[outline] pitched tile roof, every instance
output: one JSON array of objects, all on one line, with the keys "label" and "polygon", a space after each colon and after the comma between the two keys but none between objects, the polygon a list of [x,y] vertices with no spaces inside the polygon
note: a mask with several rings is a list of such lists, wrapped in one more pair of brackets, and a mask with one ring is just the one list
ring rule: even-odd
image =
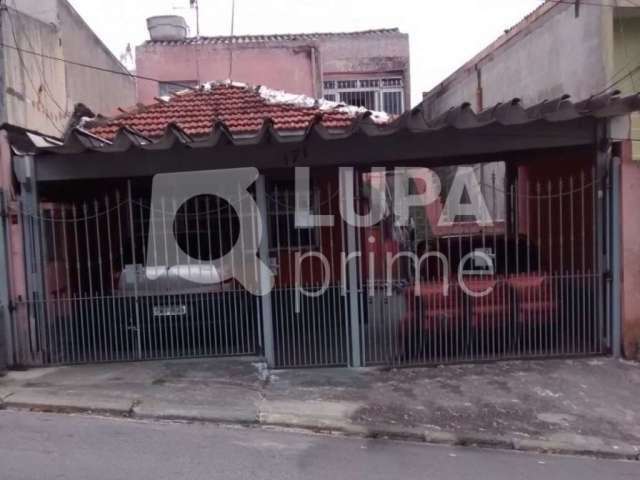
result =
[{"label": "pitched tile roof", "polygon": [[[194,90],[186,90],[172,96],[159,99],[156,103],[144,106],[110,119],[89,120],[83,123],[83,128],[94,135],[108,140],[112,139],[120,128],[127,127],[151,139],[162,137],[168,125],[175,124],[189,136],[196,137],[208,135],[216,123],[221,122],[235,135],[250,134],[258,132],[266,120],[271,120],[275,129],[280,132],[297,131],[305,130],[320,115],[322,125],[328,128],[344,128],[350,126],[354,118],[368,111],[363,109],[273,90],[267,88],[220,82],[202,86]],[[372,119],[378,123],[386,123],[390,119],[383,113],[374,113]]]},{"label": "pitched tile roof", "polygon": [[262,43],[275,42],[288,42],[303,41],[327,39],[349,37],[348,38],[368,36],[369,37],[377,37],[401,34],[398,28],[387,28],[385,29],[379,29],[350,32],[337,32],[297,33],[248,35],[222,36],[211,36],[189,37],[178,40],[148,40],[142,45],[179,45],[230,44]]}]

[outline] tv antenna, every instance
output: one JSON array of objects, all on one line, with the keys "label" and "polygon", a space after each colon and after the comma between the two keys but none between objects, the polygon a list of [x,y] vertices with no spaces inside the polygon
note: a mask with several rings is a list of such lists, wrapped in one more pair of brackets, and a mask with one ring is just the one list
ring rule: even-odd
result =
[{"label": "tv antenna", "polygon": [[200,35],[200,21],[199,12],[199,1],[197,0],[190,0],[190,7],[195,9],[196,19],[196,36],[199,37]]}]

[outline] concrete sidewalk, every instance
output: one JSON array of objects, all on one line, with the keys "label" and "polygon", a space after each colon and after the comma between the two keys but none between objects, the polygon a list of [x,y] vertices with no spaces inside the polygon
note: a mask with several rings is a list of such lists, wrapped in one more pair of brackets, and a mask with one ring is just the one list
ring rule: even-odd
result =
[{"label": "concrete sidewalk", "polygon": [[269,425],[440,443],[637,459],[640,454],[640,365],[611,359],[530,361],[401,370],[361,369],[267,371],[259,360],[243,358],[168,361],[48,368],[9,373],[0,379],[0,398],[5,407],[67,412],[88,412],[137,417],[255,425]]}]

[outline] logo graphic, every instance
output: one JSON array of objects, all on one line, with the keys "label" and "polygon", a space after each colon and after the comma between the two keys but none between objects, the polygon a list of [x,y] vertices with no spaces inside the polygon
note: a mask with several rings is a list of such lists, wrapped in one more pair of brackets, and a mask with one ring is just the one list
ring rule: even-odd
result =
[{"label": "logo graphic", "polygon": [[[248,291],[255,295],[264,295],[270,292],[273,284],[273,275],[269,268],[257,255],[263,236],[262,218],[258,206],[247,189],[258,179],[259,173],[257,169],[250,167],[224,170],[214,170],[161,174],[156,175],[153,180],[151,208],[146,265],[146,275],[151,279],[157,276],[159,271],[164,271],[170,276],[176,276],[195,283],[209,285],[235,279]],[[239,220],[239,233],[234,245],[219,258],[208,260],[193,258],[179,245],[173,232],[167,233],[167,226],[172,226],[181,206],[189,200],[202,195],[210,195],[226,201],[235,212]],[[160,249],[164,249],[161,257],[156,253]]]}]

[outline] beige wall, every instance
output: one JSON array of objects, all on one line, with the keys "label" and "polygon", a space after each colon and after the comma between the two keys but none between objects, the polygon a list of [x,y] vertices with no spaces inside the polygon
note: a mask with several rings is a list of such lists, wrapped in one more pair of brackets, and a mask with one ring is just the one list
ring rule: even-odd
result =
[{"label": "beige wall", "polygon": [[612,34],[613,8],[582,8],[579,17],[575,17],[574,6],[563,4],[542,6],[538,14],[520,31],[512,33],[497,41],[495,48],[484,51],[451,76],[425,95],[429,114],[433,117],[465,102],[469,102],[477,109],[478,70],[480,71],[483,102],[482,107],[487,108],[504,101],[519,97],[527,105],[568,94],[576,101],[585,99],[604,87],[612,72],[613,64],[610,53]]},{"label": "beige wall", "polygon": [[136,101],[135,89],[136,85],[135,80],[117,59],[66,1],[61,0],[59,8],[60,31],[65,59],[120,72],[122,75],[98,71],[68,64],[65,64],[66,87],[70,105],[82,102],[95,112],[110,115],[117,113],[117,107],[129,107],[135,105]]},{"label": "beige wall", "polygon": [[[59,136],[63,130],[67,120],[69,108],[66,97],[65,69],[63,63],[24,53],[20,54],[16,49],[3,48],[4,63],[5,103],[6,111],[4,120],[12,124],[38,130],[51,135]],[[3,42],[8,45],[18,46],[23,49],[36,51],[50,56],[61,57],[63,52],[58,40],[57,28],[53,25],[44,23],[11,9],[2,13],[2,34]]]},{"label": "beige wall", "polygon": [[[2,121],[56,136],[62,135],[76,103],[82,102],[95,112],[113,114],[118,106],[129,106],[135,104],[135,79],[127,75],[118,75],[71,65],[58,60],[49,59],[8,48],[3,48],[5,95],[5,110]],[[10,8],[2,13],[2,41],[7,44],[46,55],[127,73],[118,60],[114,57],[65,0],[44,0],[40,2],[29,0],[12,0],[8,3],[20,9]]]}]

